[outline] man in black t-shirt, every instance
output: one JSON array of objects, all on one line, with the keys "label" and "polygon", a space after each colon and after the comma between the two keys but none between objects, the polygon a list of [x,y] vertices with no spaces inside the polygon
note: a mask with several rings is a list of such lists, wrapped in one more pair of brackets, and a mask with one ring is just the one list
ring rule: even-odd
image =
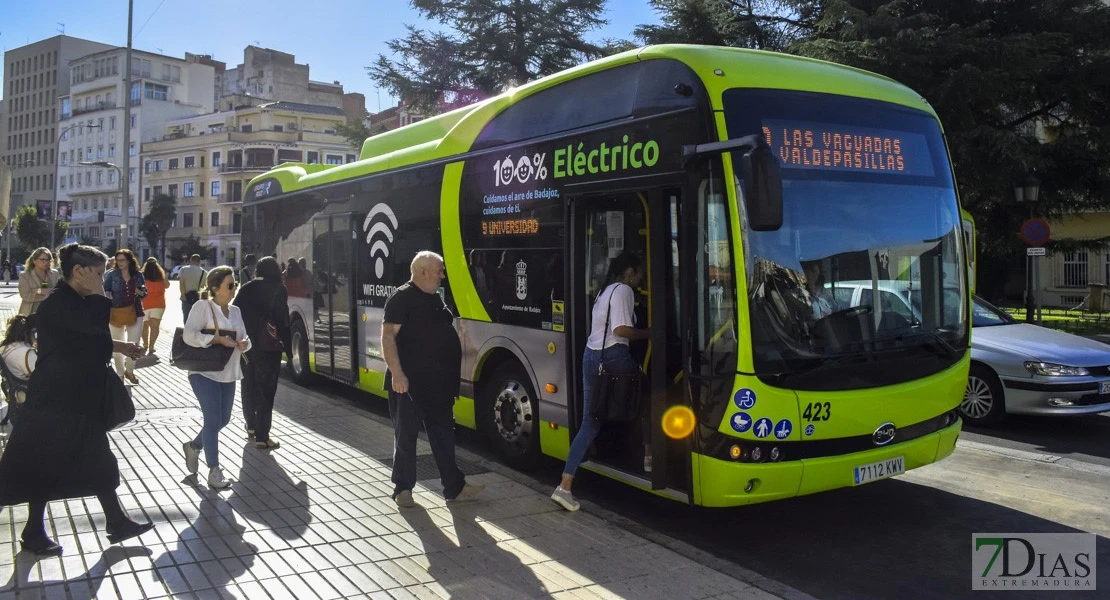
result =
[{"label": "man in black t-shirt", "polygon": [[416,444],[420,427],[423,422],[444,488],[443,495],[449,501],[472,500],[483,491],[484,486],[467,483],[455,460],[453,406],[460,389],[461,345],[453,325],[454,317],[437,292],[445,276],[443,257],[429,251],[422,251],[412,260],[410,281],[398,287],[386,302],[382,327],[381,347],[387,366],[385,386],[389,393],[389,407],[395,433],[394,459],[392,480],[395,485],[393,498],[400,507],[414,507],[412,492],[416,482]]}]

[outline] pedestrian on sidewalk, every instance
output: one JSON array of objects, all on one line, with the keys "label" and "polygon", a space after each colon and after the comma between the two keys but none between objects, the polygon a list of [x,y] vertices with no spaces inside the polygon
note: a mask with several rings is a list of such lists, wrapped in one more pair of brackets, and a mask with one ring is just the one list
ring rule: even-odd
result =
[{"label": "pedestrian on sidewalk", "polygon": [[108,541],[113,544],[139,535],[153,528],[152,522],[136,523],[125,514],[116,492],[121,477],[104,424],[108,376],[116,376],[105,366],[114,351],[137,357],[142,349],[136,344],[112,339],[109,329],[110,300],[105,297],[102,277],[107,257],[96,248],[71,243],[59,249],[63,281],[42,304],[37,314],[39,358],[31,377],[28,395],[18,427],[14,428],[0,463],[0,506],[28,503],[28,519],[21,536],[21,549],[40,555],[60,555],[63,549],[48,536],[45,525],[45,510],[47,501],[96,495],[104,510]]},{"label": "pedestrian on sidewalk", "polygon": [[[231,266],[217,266],[208,273],[206,283],[206,298],[199,301],[189,315],[184,327],[183,339],[186,344],[196,347],[208,347],[217,344],[234,349],[228,362],[222,371],[189,372],[188,378],[202,411],[203,423],[201,432],[192,440],[184,442],[183,448],[188,472],[195,475],[198,470],[200,449],[204,450],[206,464],[209,469],[208,484],[213,489],[227,489],[231,484],[219,463],[219,433],[230,421],[234,399],[235,383],[243,377],[240,361],[242,354],[248,351],[251,345],[239,308],[230,304],[237,286]],[[235,339],[221,333],[235,331]],[[217,326],[222,335],[214,334]]]},{"label": "pedestrian on sidewalk", "polygon": [[243,259],[243,264],[239,272],[238,278],[241,285],[244,285],[255,277],[257,258],[255,254],[246,254]]},{"label": "pedestrian on sidewalk", "polygon": [[[142,340],[144,313],[142,302],[148,291],[136,257],[129,249],[121,249],[114,254],[114,267],[105,274],[104,281],[105,290],[112,301],[110,317],[110,328],[113,339],[118,339],[137,344]],[[114,356],[115,369],[120,378],[135,384],[140,383],[134,371],[134,358],[117,352]]]},{"label": "pedestrian on sidewalk", "polygon": [[423,423],[444,486],[443,495],[449,501],[473,500],[485,489],[483,485],[467,483],[456,461],[453,404],[460,391],[461,345],[454,325],[454,316],[437,292],[446,274],[443,258],[434,252],[422,251],[417,253],[410,266],[411,279],[396,289],[386,302],[382,327],[381,346],[387,366],[385,386],[389,393],[389,406],[395,437],[392,481],[396,486],[392,497],[400,507],[414,507],[412,491],[416,483],[416,452],[418,433]]},{"label": "pedestrian on sidewalk", "polygon": [[[604,363],[607,370],[618,373],[633,373],[639,370],[629,346],[630,340],[642,340],[650,337],[650,330],[635,328],[634,288],[639,285],[642,275],[642,262],[639,256],[626,252],[613,259],[610,265],[607,279],[609,283],[597,296],[591,314],[591,332],[587,340],[582,359],[583,387],[583,414],[582,425],[571,444],[560,483],[551,496],[552,500],[569,511],[577,511],[581,506],[571,493],[573,479],[576,471],[601,429],[603,421],[591,415],[591,405],[595,397],[599,366]],[[645,425],[645,443],[644,470],[651,473],[652,463],[651,448],[647,443],[649,431]]]},{"label": "pedestrian on sidewalk", "polygon": [[165,272],[155,257],[149,257],[145,262],[142,273],[147,289],[147,294],[142,300],[144,315],[142,335],[142,344],[150,355],[156,354],[155,345],[160,333],[160,323],[166,307],[165,293],[167,285],[167,278]]},{"label": "pedestrian on sidewalk", "polygon": [[9,319],[3,339],[0,343],[0,357],[4,364],[4,379],[9,379],[4,390],[7,396],[8,409],[0,419],[0,425],[6,425],[12,417],[12,413],[19,411],[26,400],[26,390],[28,382],[37,362],[36,339],[37,315],[16,315]]},{"label": "pedestrian on sidewalk", "polygon": [[249,438],[253,439],[257,449],[276,449],[281,444],[270,437],[273,409],[280,371],[282,353],[289,343],[288,293],[282,279],[280,268],[276,260],[269,257],[265,257],[258,262],[254,278],[241,287],[233,303],[240,309],[252,347],[247,354],[248,360],[243,367],[244,374],[241,386],[241,394],[244,417]]},{"label": "pedestrian on sidewalk", "polygon": [[187,322],[191,307],[200,299],[200,293],[204,287],[206,273],[201,264],[201,258],[199,254],[193,254],[190,258],[190,263],[181,269],[178,276],[179,284],[180,300],[182,304],[182,316],[183,322]]},{"label": "pedestrian on sidewalk", "polygon": [[41,247],[33,251],[27,260],[24,272],[19,277],[18,288],[22,302],[17,314],[26,315],[34,314],[42,303],[51,293],[61,279],[61,275],[53,268],[53,256],[49,249]]}]

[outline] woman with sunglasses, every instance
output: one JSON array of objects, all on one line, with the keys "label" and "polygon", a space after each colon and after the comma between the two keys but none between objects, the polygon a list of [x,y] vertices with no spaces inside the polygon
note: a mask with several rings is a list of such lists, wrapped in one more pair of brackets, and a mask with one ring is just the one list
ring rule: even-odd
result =
[{"label": "woman with sunglasses", "polygon": [[53,268],[53,256],[49,249],[41,246],[32,252],[26,262],[25,270],[19,277],[18,289],[22,301],[18,314],[26,316],[35,313],[43,300],[51,293],[61,279],[61,275]]},{"label": "woman with sunglasses", "polygon": [[205,297],[193,306],[184,327],[183,339],[186,344],[196,347],[210,347],[215,344],[235,349],[222,371],[190,372],[188,378],[202,410],[203,420],[202,430],[194,439],[184,442],[183,449],[188,472],[195,475],[198,471],[200,450],[204,450],[206,464],[209,470],[207,482],[210,488],[220,490],[230,487],[231,483],[220,466],[218,453],[219,433],[230,421],[236,384],[243,376],[240,357],[252,347],[239,308],[231,304],[237,286],[232,267],[220,266],[209,271],[206,282]]}]

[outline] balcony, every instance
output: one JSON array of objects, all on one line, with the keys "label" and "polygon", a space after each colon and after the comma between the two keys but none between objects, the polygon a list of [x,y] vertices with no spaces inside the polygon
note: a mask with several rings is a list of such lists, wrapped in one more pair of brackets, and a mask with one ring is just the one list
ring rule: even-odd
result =
[{"label": "balcony", "polygon": [[241,203],[242,199],[241,194],[237,194],[229,192],[212,196],[216,201],[217,203],[222,204]]},{"label": "balcony", "polygon": [[220,165],[219,169],[221,173],[227,173],[251,171],[268,171],[276,166],[272,163],[258,163],[234,164],[224,164]]},{"label": "balcony", "polygon": [[219,235],[240,235],[241,231],[241,226],[231,225],[220,225],[218,228]]},{"label": "balcony", "polygon": [[94,103],[92,105],[81,107],[76,107],[72,109],[72,116],[75,116],[100,110],[113,108],[117,108],[117,103],[114,101],[109,102],[104,101],[100,102]]}]

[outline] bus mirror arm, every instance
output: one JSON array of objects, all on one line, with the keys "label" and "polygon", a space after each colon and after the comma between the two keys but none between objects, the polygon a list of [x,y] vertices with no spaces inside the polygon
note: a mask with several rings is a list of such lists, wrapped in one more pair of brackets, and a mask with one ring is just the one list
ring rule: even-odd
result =
[{"label": "bus mirror arm", "polygon": [[744,197],[748,226],[754,231],[775,231],[781,228],[783,221],[782,177],[780,165],[762,134],[753,134],[744,137],[718,142],[683,146],[682,151],[684,164],[688,164],[692,161],[703,156],[731,151],[743,152],[738,165],[733,166],[739,170],[744,183]]}]

